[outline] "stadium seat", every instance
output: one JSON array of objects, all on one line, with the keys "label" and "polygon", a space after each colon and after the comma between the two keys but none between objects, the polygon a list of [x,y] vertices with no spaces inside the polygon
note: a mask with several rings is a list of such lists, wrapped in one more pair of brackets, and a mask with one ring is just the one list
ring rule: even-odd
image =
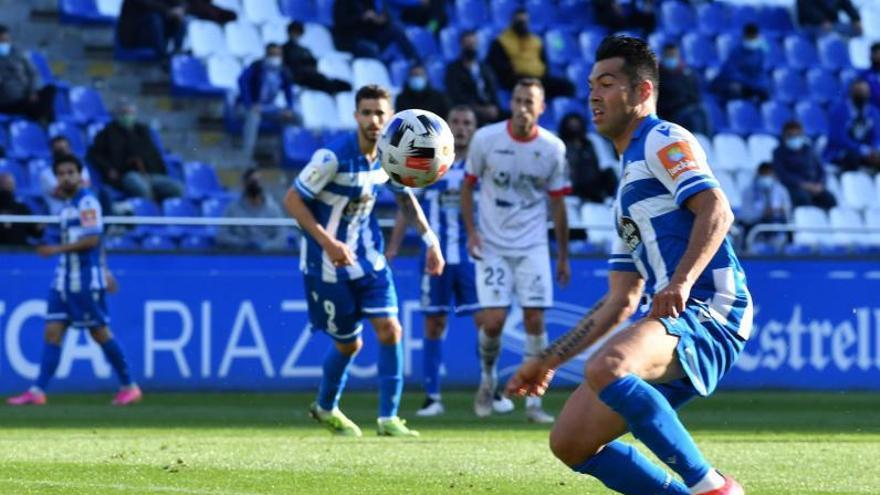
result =
[{"label": "stadium seat", "polygon": [[113,235],[103,237],[103,246],[109,251],[122,251],[135,250],[139,248],[139,245],[136,239],[128,235]]},{"label": "stadium seat", "polygon": [[405,30],[406,35],[415,48],[422,60],[427,60],[441,55],[441,52],[433,33],[424,27],[416,26],[408,26]]},{"label": "stadium seat", "polygon": [[41,179],[44,171],[51,168],[52,164],[49,158],[33,158],[21,163],[21,165],[27,175],[24,183],[18,186],[18,191],[33,195],[42,195],[41,185],[42,181]]},{"label": "stadium seat", "polygon": [[870,48],[872,41],[868,38],[864,36],[851,38],[848,43],[848,52],[852,67],[861,70],[869,69],[871,64],[870,57]]},{"label": "stadium seat", "polygon": [[190,251],[203,251],[212,249],[214,246],[214,236],[200,235],[186,235],[181,238],[178,245],[179,249]]},{"label": "stadium seat", "polygon": [[317,17],[316,22],[326,26],[332,26],[334,22],[333,17],[333,5],[336,0],[315,0],[317,11]]},{"label": "stadium seat", "polygon": [[301,93],[300,98],[300,107],[302,111],[304,127],[311,130],[332,129],[339,128],[338,114],[335,102],[331,96],[324,92],[318,91],[306,90]]},{"label": "stadium seat", "polygon": [[789,9],[783,6],[766,6],[759,11],[759,25],[763,31],[786,33],[790,32],[794,30],[794,23]]},{"label": "stadium seat", "polygon": [[699,32],[705,35],[713,37],[728,29],[729,27],[728,8],[725,3],[717,2],[705,3],[699,5],[696,10],[696,15]]},{"label": "stadium seat", "polygon": [[844,232],[836,231],[832,236],[831,243],[838,246],[853,247],[860,244],[866,244],[867,240],[861,231],[864,229],[865,225],[859,212],[850,208],[838,206],[833,208],[829,212],[829,219],[831,227],[835,229],[858,229],[858,231]]},{"label": "stadium seat", "polygon": [[[581,29],[583,26],[596,25],[597,23],[594,18],[594,13],[588,0],[559,0],[557,7],[557,20],[560,25],[570,28],[577,29]],[[542,0],[534,0],[543,3],[547,3]]]},{"label": "stadium seat", "polygon": [[575,96],[578,98],[587,98],[589,94],[589,90],[588,81],[591,68],[590,64],[581,60],[573,61],[567,68],[566,71],[567,78],[571,81],[575,88]]},{"label": "stadium seat", "polygon": [[[229,204],[236,199],[230,197],[216,196],[204,200],[201,204],[201,216],[211,218],[220,218],[225,216],[225,212]],[[198,235],[210,238],[216,237],[218,226],[207,226],[199,230]]]},{"label": "stadium seat", "polygon": [[211,86],[227,91],[232,91],[234,92],[238,90],[238,78],[243,69],[241,63],[233,56],[226,54],[214,54],[207,60],[207,77]]},{"label": "stadium seat", "polygon": [[106,126],[107,122],[103,121],[99,121],[91,124],[86,127],[86,134],[89,145],[93,143],[96,135]]},{"label": "stadium seat", "polygon": [[773,91],[774,99],[785,103],[792,104],[798,101],[802,101],[807,93],[807,87],[806,82],[800,71],[787,68],[780,68],[772,71],[772,77],[774,86]]},{"label": "stadium seat", "polygon": [[9,146],[9,138],[7,129],[4,123],[0,123],[0,145],[3,149],[7,149]]},{"label": "stadium seat", "polygon": [[118,19],[124,0],[96,0],[96,6],[99,13],[103,16]]},{"label": "stadium seat", "polygon": [[[161,212],[155,202],[144,198],[140,198],[134,197],[126,200],[132,213],[136,217],[156,217],[161,216]],[[162,225],[135,225],[134,229],[130,232],[132,236],[139,239],[149,235],[158,234],[164,230]]]},{"label": "stadium seat", "polygon": [[53,138],[58,136],[62,136],[66,138],[70,144],[71,149],[76,156],[81,157],[85,156],[86,150],[86,144],[83,137],[82,131],[79,127],[72,123],[63,121],[57,121],[50,124],[48,128],[48,135]]},{"label": "stadium seat", "polygon": [[729,29],[739,34],[744,26],[749,23],[760,24],[760,16],[757,9],[754,6],[745,4],[745,2],[729,2]]},{"label": "stadium seat", "polygon": [[[827,215],[824,210],[814,206],[801,206],[794,208],[793,221],[795,227],[800,229],[821,228],[828,228],[830,224]],[[830,244],[831,237],[828,232],[818,231],[801,231],[799,230],[794,233],[794,243],[805,246],[817,247],[821,244]]]},{"label": "stadium seat", "polygon": [[315,150],[321,147],[321,143],[318,135],[311,131],[302,127],[286,126],[282,133],[282,145],[283,163],[286,167],[293,168],[298,168],[304,166],[310,159]]},{"label": "stadium seat", "polygon": [[742,205],[742,193],[733,176],[729,171],[723,170],[718,170],[714,174],[722,190],[727,197],[731,207],[734,210],[738,210]]},{"label": "stadium seat", "polygon": [[141,249],[148,251],[175,251],[178,245],[170,238],[161,234],[152,234],[145,236],[141,242]]},{"label": "stadium seat", "polygon": [[[506,29],[510,24],[513,14],[517,9],[522,7],[520,0],[495,0],[490,2],[489,1],[490,13],[492,19],[492,23],[495,28],[501,30]],[[530,18],[530,28],[532,27]]]},{"label": "stadium seat", "polygon": [[726,129],[728,125],[728,119],[726,114],[713,95],[708,93],[703,93],[702,96],[704,106],[708,112],[711,123],[711,127],[717,132]]},{"label": "stadium seat", "polygon": [[729,32],[723,32],[716,37],[716,49],[720,61],[724,61],[728,59],[730,54],[735,47],[739,44],[741,36],[737,33]]},{"label": "stadium seat", "polygon": [[687,65],[698,70],[703,69],[707,67],[720,65],[715,46],[710,37],[699,33],[691,32],[684,35],[681,44],[682,56]]},{"label": "stadium seat", "polygon": [[[654,50],[656,54],[661,55],[664,46],[668,40],[677,44],[678,39],[674,40],[665,33],[656,30],[648,35],[647,41],[652,50]],[[601,42],[602,37],[600,37],[595,46],[598,46],[598,43]],[[589,59],[592,60],[593,56],[592,54]]]},{"label": "stadium seat", "polygon": [[299,20],[304,23],[309,22],[317,22],[318,19],[317,6],[314,0],[279,0],[279,9],[282,15],[287,18]]},{"label": "stadium seat", "polygon": [[476,29],[490,25],[491,19],[490,12],[484,0],[459,0],[454,3],[459,27],[463,29]]},{"label": "stadium seat", "polygon": [[28,50],[28,57],[40,77],[39,88],[49,84],[53,84],[57,85],[60,81],[56,81],[51,68],[44,54],[37,50]]},{"label": "stadium seat", "polygon": [[[551,105],[553,108],[553,112],[556,118],[557,124],[564,118],[566,114],[573,113],[580,115],[582,117],[588,122],[590,121],[589,112],[586,103],[576,99],[565,97],[557,97],[552,100]],[[553,133],[557,131],[558,126],[552,128]]]},{"label": "stadium seat", "polygon": [[756,169],[763,162],[771,162],[774,150],[779,146],[779,141],[775,136],[767,134],[751,134],[747,140],[747,145],[749,152],[751,168]]},{"label": "stadium seat", "polygon": [[171,65],[171,77],[172,93],[176,96],[222,96],[226,90],[212,84],[208,77],[208,72],[204,62],[198,58],[186,55],[176,55],[172,58]]},{"label": "stadium seat", "polygon": [[458,58],[460,49],[459,36],[460,38],[460,31],[454,26],[448,26],[439,31],[440,48],[444,59],[448,62]]},{"label": "stadium seat", "polygon": [[811,99],[815,102],[822,104],[827,104],[840,98],[843,93],[839,78],[829,71],[821,68],[814,68],[807,71],[806,77],[808,89]]},{"label": "stadium seat", "polygon": [[869,244],[876,246],[880,246],[880,208],[870,208],[865,211],[865,227],[872,230],[867,234]]},{"label": "stadium seat", "polygon": [[556,2],[547,2],[544,0],[526,0],[526,8],[529,15],[530,25],[532,30],[537,33],[542,33],[551,28],[559,25],[558,10]]},{"label": "stadium seat", "polygon": [[745,141],[739,135],[727,133],[719,133],[714,136],[713,141],[716,160],[716,169],[733,171],[748,168],[749,154]]},{"label": "stadium seat", "polygon": [[710,139],[706,135],[699,133],[695,133],[694,135],[697,140],[704,151],[706,155],[710,167],[714,167],[715,159],[714,148]]},{"label": "stadium seat", "polygon": [[357,58],[352,62],[353,78],[353,88],[359,88],[369,84],[377,84],[387,88],[391,86],[391,81],[386,66],[379,60],[368,58]]},{"label": "stadium seat", "polygon": [[318,65],[317,68],[319,72],[329,78],[340,79],[353,84],[354,78],[350,62],[347,59],[333,55],[321,57],[318,61]]},{"label": "stadium seat", "polygon": [[265,49],[259,33],[257,29],[254,25],[244,21],[239,20],[225,24],[224,29],[227,46],[231,54],[241,59],[244,63],[248,63],[252,61],[263,57],[265,53]]},{"label": "stadium seat", "polygon": [[765,53],[765,67],[770,70],[786,66],[787,62],[785,49],[781,39],[777,38],[771,34],[767,34],[765,38],[767,50]]},{"label": "stadium seat", "polygon": [[339,128],[344,129],[353,130],[357,129],[357,122],[354,116],[356,111],[355,100],[355,92],[341,92],[334,95],[339,123]]},{"label": "stadium seat", "polygon": [[[393,88],[403,88],[407,81],[409,70],[409,62],[404,59],[394,59],[389,65],[389,75],[390,75]],[[429,80],[433,86],[435,81],[429,77]]]},{"label": "stadium seat", "polygon": [[602,245],[607,249],[615,240],[617,236],[614,226],[614,221],[612,209],[603,204],[587,202],[581,205],[580,214],[580,219],[582,223],[586,228],[588,241],[592,243]]},{"label": "stadium seat", "polygon": [[731,131],[737,134],[744,136],[760,131],[762,127],[760,114],[755,106],[752,102],[745,100],[734,100],[727,103],[727,112],[729,120],[729,126]]},{"label": "stadium seat", "polygon": [[549,29],[544,36],[544,47],[549,64],[554,67],[561,67],[568,63],[570,60],[577,59],[580,54],[579,51],[578,43],[570,32],[560,29]]},{"label": "stadium seat", "polygon": [[47,158],[51,155],[47,136],[43,129],[38,125],[32,122],[24,120],[19,120],[12,122],[9,126],[9,135],[10,147],[8,151],[9,156],[13,158],[23,160],[31,158]]},{"label": "stadium seat", "polygon": [[828,124],[827,115],[825,111],[821,106],[809,101],[802,101],[796,105],[795,110],[796,117],[803,125],[805,133],[811,137],[824,136],[828,135]]},{"label": "stadium seat", "polygon": [[[162,212],[165,217],[200,217],[200,210],[198,210],[191,200],[183,198],[170,198],[163,201],[162,206]],[[189,225],[166,225],[164,235],[175,239],[194,233],[199,230],[199,226]]]},{"label": "stadium seat", "polygon": [[186,197],[200,200],[211,196],[215,193],[219,192],[223,190],[213,166],[200,162],[187,162],[184,166],[184,173],[186,193]]},{"label": "stadium seat", "polygon": [[270,22],[284,20],[279,8],[277,0],[242,0],[242,8],[245,19],[254,24],[261,25]]},{"label": "stadium seat", "polygon": [[72,87],[69,93],[69,97],[71,108],[71,116],[75,122],[82,125],[101,121],[105,122],[110,120],[110,115],[107,111],[101,96],[95,89],[83,86]]},{"label": "stadium seat", "polygon": [[284,19],[278,19],[280,20],[270,21],[265,23],[260,26],[260,32],[262,41],[264,46],[269,43],[277,43],[282,45],[288,41],[288,36],[287,31],[288,21]]},{"label": "stadium seat", "polygon": [[817,43],[819,60],[824,68],[834,71],[838,71],[851,66],[849,55],[847,42],[842,38],[835,34],[829,34],[818,39]]},{"label": "stadium seat", "polygon": [[778,101],[770,101],[762,103],[761,110],[764,132],[774,135],[781,135],[784,124],[793,119],[793,114],[790,107],[786,104]]},{"label": "stadium seat", "polygon": [[105,24],[109,25],[115,22],[117,16],[105,15],[99,10],[96,0],[59,0],[58,4],[59,8],[59,18],[62,23],[75,24]]},{"label": "stadium seat", "polygon": [[304,31],[299,43],[304,47],[308,48],[312,53],[314,57],[319,59],[325,56],[336,53],[341,53],[336,51],[332,36],[327,27],[317,23],[306,23],[304,26]]},{"label": "stadium seat", "polygon": [[187,37],[189,40],[191,50],[193,55],[200,58],[206,58],[214,54],[224,54],[228,53],[226,42],[226,38],[222,29],[218,24],[213,22],[195,19],[187,22]]},{"label": "stadium seat", "polygon": [[481,60],[483,60],[487,57],[490,46],[493,41],[497,36],[500,33],[491,26],[485,26],[487,27],[480,28],[476,30],[478,49],[478,55]]},{"label": "stadium seat", "polygon": [[688,29],[696,24],[696,15],[691,7],[684,3],[676,1],[666,1],[661,4],[659,27],[666,33],[672,36],[680,36],[686,33]]},{"label": "stadium seat", "polygon": [[787,62],[789,67],[800,70],[805,70],[818,65],[819,61],[817,52],[815,47],[811,40],[804,35],[798,34],[790,34],[784,38],[784,44]]},{"label": "stadium seat", "polygon": [[840,176],[842,197],[838,198],[840,204],[860,211],[866,209],[880,206],[880,199],[878,199],[876,188],[871,178],[867,173],[860,171],[843,172]]},{"label": "stadium seat", "polygon": [[445,81],[446,63],[440,59],[435,59],[428,62],[426,67],[428,80],[431,82],[432,87],[441,91],[445,91]]}]

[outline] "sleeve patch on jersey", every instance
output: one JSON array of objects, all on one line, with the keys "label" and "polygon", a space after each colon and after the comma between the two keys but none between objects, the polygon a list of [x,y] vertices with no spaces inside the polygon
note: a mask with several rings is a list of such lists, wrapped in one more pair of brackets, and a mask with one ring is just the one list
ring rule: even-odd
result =
[{"label": "sleeve patch on jersey", "polygon": [[677,141],[666,146],[658,152],[658,157],[666,170],[674,181],[679,176],[688,171],[697,170],[700,168],[699,164],[696,160],[688,142],[684,141]]},{"label": "sleeve patch on jersey", "polygon": [[80,212],[80,221],[82,227],[93,227],[97,226],[97,211],[94,209],[85,209]]}]

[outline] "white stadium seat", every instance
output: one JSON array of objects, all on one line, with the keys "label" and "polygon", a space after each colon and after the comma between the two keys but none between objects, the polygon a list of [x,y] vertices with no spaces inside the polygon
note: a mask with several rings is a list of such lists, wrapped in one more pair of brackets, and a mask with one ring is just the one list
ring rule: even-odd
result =
[{"label": "white stadium seat", "polygon": [[336,51],[330,31],[325,26],[315,23],[305,23],[303,35],[300,39],[300,44],[311,51],[314,57],[319,59]]},{"label": "white stadium seat", "polygon": [[870,46],[872,42],[864,36],[851,38],[848,43],[848,49],[851,62],[854,68],[863,70],[870,67]]},{"label": "white stadium seat", "polygon": [[385,65],[380,60],[368,58],[358,58],[353,61],[352,67],[354,79],[353,82],[353,88],[359,88],[368,84],[377,84],[383,87],[388,88],[392,86],[389,74]]},{"label": "white stadium seat", "polygon": [[238,88],[237,80],[243,69],[241,63],[235,58],[227,54],[216,54],[207,59],[207,73],[208,81],[214,86],[237,92]]},{"label": "white stadium seat", "polygon": [[340,92],[335,95],[335,101],[337,109],[337,113],[340,127],[344,129],[350,129],[352,130],[357,128],[357,123],[354,114],[356,110],[355,101],[355,96],[354,92]]},{"label": "white stadium seat", "polygon": [[[605,204],[589,203],[582,204],[580,212],[580,219],[583,225],[588,226],[587,230],[588,240],[593,243],[609,246],[617,238],[617,234],[614,228],[613,210]],[[597,226],[607,226],[611,229],[604,229],[588,228]]]},{"label": "white stadium seat", "polygon": [[875,193],[878,199],[879,197],[880,199],[880,174],[876,174],[874,178],[875,184],[875,188],[876,192]]},{"label": "white stadium seat", "polygon": [[224,28],[227,45],[230,53],[238,57],[247,63],[263,57],[265,53],[265,48],[257,28],[252,24],[240,20],[227,23]]},{"label": "white stadium seat", "polygon": [[737,210],[742,206],[742,195],[741,190],[729,171],[719,170],[713,172],[720,185],[722,190],[727,197],[732,209]]},{"label": "white stadium seat", "polygon": [[[830,225],[836,229],[846,229],[850,228],[863,229],[864,223],[859,212],[850,208],[837,206],[831,209],[829,213]],[[858,232],[836,232],[831,236],[831,241],[834,245],[841,246],[852,246],[860,244],[866,244],[867,240],[864,235]]]},{"label": "white stadium seat", "polygon": [[[840,204],[842,197],[842,190],[839,178],[836,174],[827,171],[826,176],[826,188],[838,201]],[[826,171],[828,168],[826,165]]]},{"label": "white stadium seat", "polygon": [[740,169],[748,169],[750,158],[746,144],[742,138],[736,134],[726,133],[720,133],[715,135],[713,143],[716,160],[715,169],[733,171]]},{"label": "white stadium seat", "polygon": [[[795,226],[801,228],[806,227],[811,228],[821,227],[825,228],[829,227],[829,221],[827,215],[824,210],[814,206],[802,206],[794,208],[793,217]],[[804,232],[796,231],[794,234],[794,243],[802,245],[811,246],[826,245],[830,244],[831,235],[827,232]]]},{"label": "white stadium seat", "polygon": [[573,228],[582,226],[581,218],[580,216],[581,200],[576,196],[571,195],[564,197],[564,203],[565,203],[569,226]]},{"label": "white stadium seat", "polygon": [[98,11],[101,15],[113,17],[118,17],[121,11],[123,0],[97,0],[96,5]]},{"label": "white stadium seat", "polygon": [[850,171],[841,174],[841,189],[842,197],[838,198],[840,203],[844,205],[858,210],[862,210],[880,205],[878,201],[876,188],[870,177],[865,172],[857,171]]},{"label": "white stadium seat", "polygon": [[715,169],[715,158],[714,147],[710,139],[706,135],[699,133],[695,133],[695,137],[703,149],[706,154],[707,158],[710,168]]},{"label": "white stadium seat", "polygon": [[287,21],[282,20],[278,21],[274,21],[265,23],[260,28],[263,45],[270,43],[284,44],[288,41],[287,26]]},{"label": "white stadium seat", "polygon": [[327,93],[321,91],[305,90],[300,96],[300,107],[302,111],[304,127],[311,130],[330,129],[337,129],[341,126],[338,120],[338,113],[334,99]]},{"label": "white stadium seat", "polygon": [[251,22],[260,25],[268,22],[272,22],[284,19],[280,11],[276,0],[243,0],[243,5],[244,17]]},{"label": "white stadium seat", "polygon": [[317,68],[320,73],[329,78],[341,79],[352,84],[354,78],[351,66],[347,60],[343,58],[332,56],[326,56],[319,59],[318,62]]},{"label": "white stadium seat", "polygon": [[206,58],[214,54],[223,54],[228,53],[225,35],[219,25],[210,21],[194,20],[187,23],[188,37],[194,57]]},{"label": "white stadium seat", "polygon": [[240,0],[213,0],[211,2],[214,6],[233,11],[240,17],[243,13]]},{"label": "white stadium seat", "polygon": [[865,224],[866,228],[877,230],[867,233],[868,243],[874,246],[880,246],[880,207],[867,209],[865,215]]},{"label": "white stadium seat", "polygon": [[763,162],[772,162],[773,151],[778,147],[779,141],[777,137],[767,134],[753,134],[748,137],[747,144],[751,163],[751,167],[754,171]]}]

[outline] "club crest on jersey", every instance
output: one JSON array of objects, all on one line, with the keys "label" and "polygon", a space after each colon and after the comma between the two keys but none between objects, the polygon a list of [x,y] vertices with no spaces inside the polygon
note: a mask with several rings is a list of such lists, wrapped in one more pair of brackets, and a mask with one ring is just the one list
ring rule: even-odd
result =
[{"label": "club crest on jersey", "polygon": [[636,251],[642,241],[639,228],[635,221],[628,217],[625,216],[620,219],[618,226],[618,234],[627,246],[630,251]]},{"label": "club crest on jersey", "polygon": [[685,172],[699,169],[699,164],[695,159],[689,143],[683,141],[679,141],[668,145],[658,152],[658,157],[666,170],[672,179],[676,179]]}]

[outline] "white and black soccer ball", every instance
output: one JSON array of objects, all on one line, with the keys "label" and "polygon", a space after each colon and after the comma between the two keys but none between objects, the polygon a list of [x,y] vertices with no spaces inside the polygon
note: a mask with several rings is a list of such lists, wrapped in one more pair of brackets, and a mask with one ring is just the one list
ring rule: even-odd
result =
[{"label": "white and black soccer ball", "polygon": [[434,113],[419,109],[408,109],[395,114],[384,127],[378,145],[378,154],[381,165],[392,181],[404,186],[421,188],[431,185],[443,176],[454,161],[454,138],[450,129],[445,121]]}]

